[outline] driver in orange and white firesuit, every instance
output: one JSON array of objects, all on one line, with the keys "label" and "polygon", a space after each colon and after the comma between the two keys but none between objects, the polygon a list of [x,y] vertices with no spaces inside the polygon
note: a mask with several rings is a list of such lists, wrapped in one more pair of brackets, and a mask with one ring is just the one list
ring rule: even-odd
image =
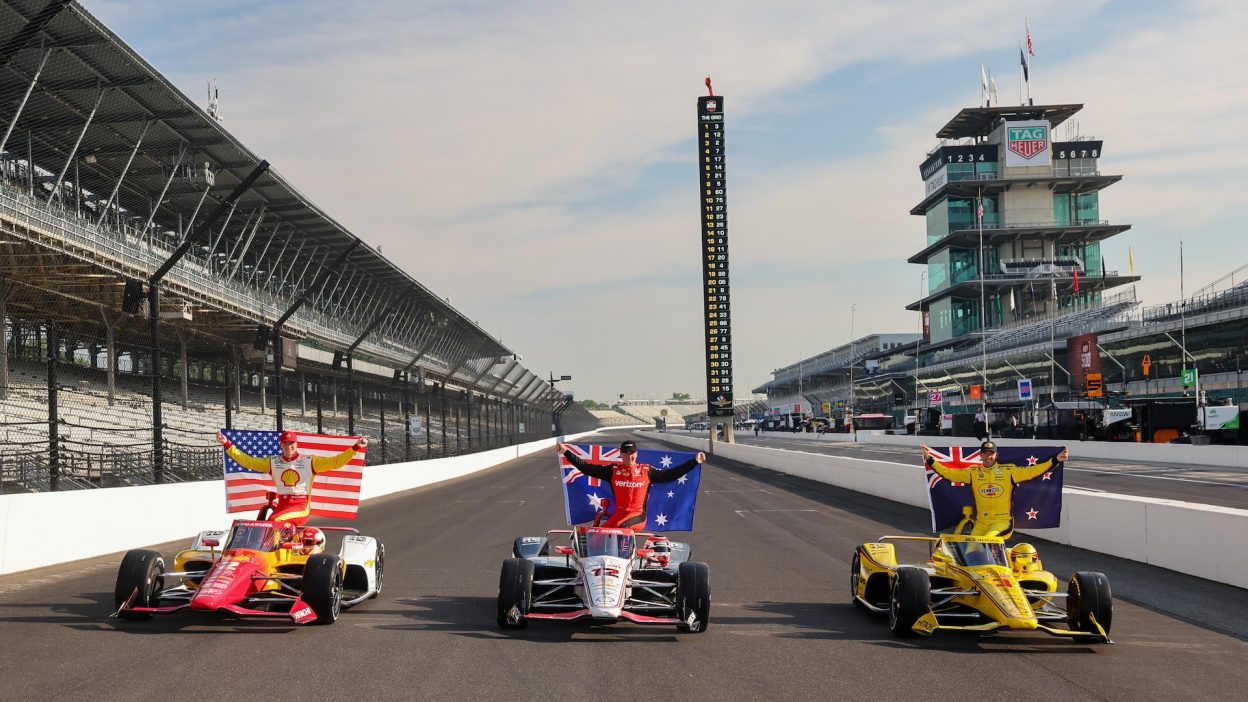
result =
[{"label": "driver in orange and white firesuit", "polygon": [[614,500],[611,517],[601,526],[631,529],[635,531],[644,530],[646,519],[646,501],[652,484],[676,481],[707,460],[705,454],[701,452],[679,465],[665,469],[658,468],[637,462],[638,449],[635,441],[627,440],[620,445],[620,462],[587,462],[570,451],[561,442],[555,445],[556,452],[563,455],[573,466],[588,476],[609,482],[611,486]]},{"label": "driver in orange and white firesuit", "polygon": [[271,475],[277,497],[277,503],[268,519],[274,521],[284,521],[301,526],[308,520],[310,508],[309,500],[316,475],[342,468],[367,446],[368,438],[363,436],[350,448],[334,456],[312,456],[298,453],[297,433],[285,430],[279,438],[281,455],[267,457],[253,457],[244,453],[230,442],[220,431],[216,437],[231,459],[247,470]]},{"label": "driver in orange and white firesuit", "polygon": [[981,443],[980,454],[982,463],[963,469],[954,469],[941,464],[934,459],[928,446],[921,445],[925,463],[941,477],[951,482],[969,483],[974,497],[975,515],[971,534],[977,536],[1000,536],[1008,534],[1012,529],[1012,499],[1016,484],[1039,477],[1067,460],[1069,453],[1065,448],[1053,459],[1028,466],[1021,466],[997,462],[997,446],[992,440]]}]

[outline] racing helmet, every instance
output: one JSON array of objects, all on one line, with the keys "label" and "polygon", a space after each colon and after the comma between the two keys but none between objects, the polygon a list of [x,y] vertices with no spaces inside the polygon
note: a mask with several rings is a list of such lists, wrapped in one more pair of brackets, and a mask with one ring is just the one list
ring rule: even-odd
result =
[{"label": "racing helmet", "polygon": [[296,534],[296,529],[295,525],[289,522],[283,522],[279,528],[279,537],[281,542],[290,542],[295,540]]},{"label": "racing helmet", "polygon": [[1040,564],[1036,549],[1031,544],[1025,543],[1019,543],[1010,550],[1010,560],[1013,570],[1020,572],[1025,572],[1040,569]]},{"label": "racing helmet", "polygon": [[324,550],[326,539],[323,531],[314,527],[305,527],[301,534],[302,547],[307,551],[318,553]]}]

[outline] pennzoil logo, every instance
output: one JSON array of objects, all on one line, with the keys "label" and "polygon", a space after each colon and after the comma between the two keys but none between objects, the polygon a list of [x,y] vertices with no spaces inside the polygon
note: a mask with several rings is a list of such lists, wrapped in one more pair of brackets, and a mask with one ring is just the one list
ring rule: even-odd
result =
[{"label": "pennzoil logo", "polygon": [[1000,485],[993,483],[988,483],[983,485],[979,489],[979,493],[982,497],[989,498],[994,498],[999,496],[1003,493],[1003,489]]}]

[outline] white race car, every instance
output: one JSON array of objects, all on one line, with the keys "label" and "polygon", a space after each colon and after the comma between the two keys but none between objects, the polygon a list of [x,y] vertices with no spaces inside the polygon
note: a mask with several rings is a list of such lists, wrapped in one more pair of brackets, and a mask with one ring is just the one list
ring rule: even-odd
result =
[{"label": "white race car", "polygon": [[[668,541],[667,537],[623,529],[581,526],[570,530],[552,530],[543,537],[519,537],[513,544],[513,556],[502,563],[496,621],[504,628],[522,628],[535,619],[571,621],[588,618],[604,622],[623,620],[644,624],[675,625],[680,631],[703,632],[709,624],[710,604],[709,565],[691,561],[689,544]],[[568,535],[568,546],[550,546],[550,535]]]}]

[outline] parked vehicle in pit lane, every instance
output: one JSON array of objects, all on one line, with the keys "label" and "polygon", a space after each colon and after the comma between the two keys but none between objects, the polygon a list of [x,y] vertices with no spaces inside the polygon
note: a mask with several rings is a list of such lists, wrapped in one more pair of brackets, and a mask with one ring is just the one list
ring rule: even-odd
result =
[{"label": "parked vehicle in pit lane", "polygon": [[[377,596],[382,588],[385,550],[381,541],[349,527],[296,527],[288,523],[256,520],[236,520],[229,531],[201,531],[189,548],[176,554],[173,571],[167,572],[162,554],[148,550],[132,550],[125,555],[118,571],[115,588],[116,617],[133,620],[147,620],[157,615],[186,609],[227,613],[241,616],[287,618],[298,624],[333,624],[341,610]],[[337,554],[325,553],[325,531],[347,532]]]},{"label": "parked vehicle in pit lane", "polygon": [[[504,628],[524,628],[530,620],[573,621],[587,617],[604,623],[624,620],[643,624],[674,625],[681,631],[696,633],[705,631],[710,622],[710,594],[709,565],[689,560],[692,551],[687,543],[671,542],[665,536],[622,529],[580,525],[570,530],[550,530],[546,536],[517,537],[513,545],[513,556],[502,563],[496,620]],[[550,536],[567,535],[568,545],[551,545]]]},{"label": "parked vehicle in pit lane", "polygon": [[[1112,621],[1112,594],[1108,580],[1102,572],[1076,571],[1069,580],[1066,592],[1058,592],[1057,578],[1043,567],[1032,545],[1021,543],[1007,549],[1001,537],[943,534],[936,536],[881,536],[878,542],[862,544],[855,551],[851,566],[851,596],[853,603],[874,612],[887,613],[891,632],[901,637],[929,634],[942,630],[989,632],[1003,629],[1036,630],[1082,642],[1112,643],[1108,635]],[[893,542],[900,540],[929,542],[930,556],[924,565],[898,565]]]}]

